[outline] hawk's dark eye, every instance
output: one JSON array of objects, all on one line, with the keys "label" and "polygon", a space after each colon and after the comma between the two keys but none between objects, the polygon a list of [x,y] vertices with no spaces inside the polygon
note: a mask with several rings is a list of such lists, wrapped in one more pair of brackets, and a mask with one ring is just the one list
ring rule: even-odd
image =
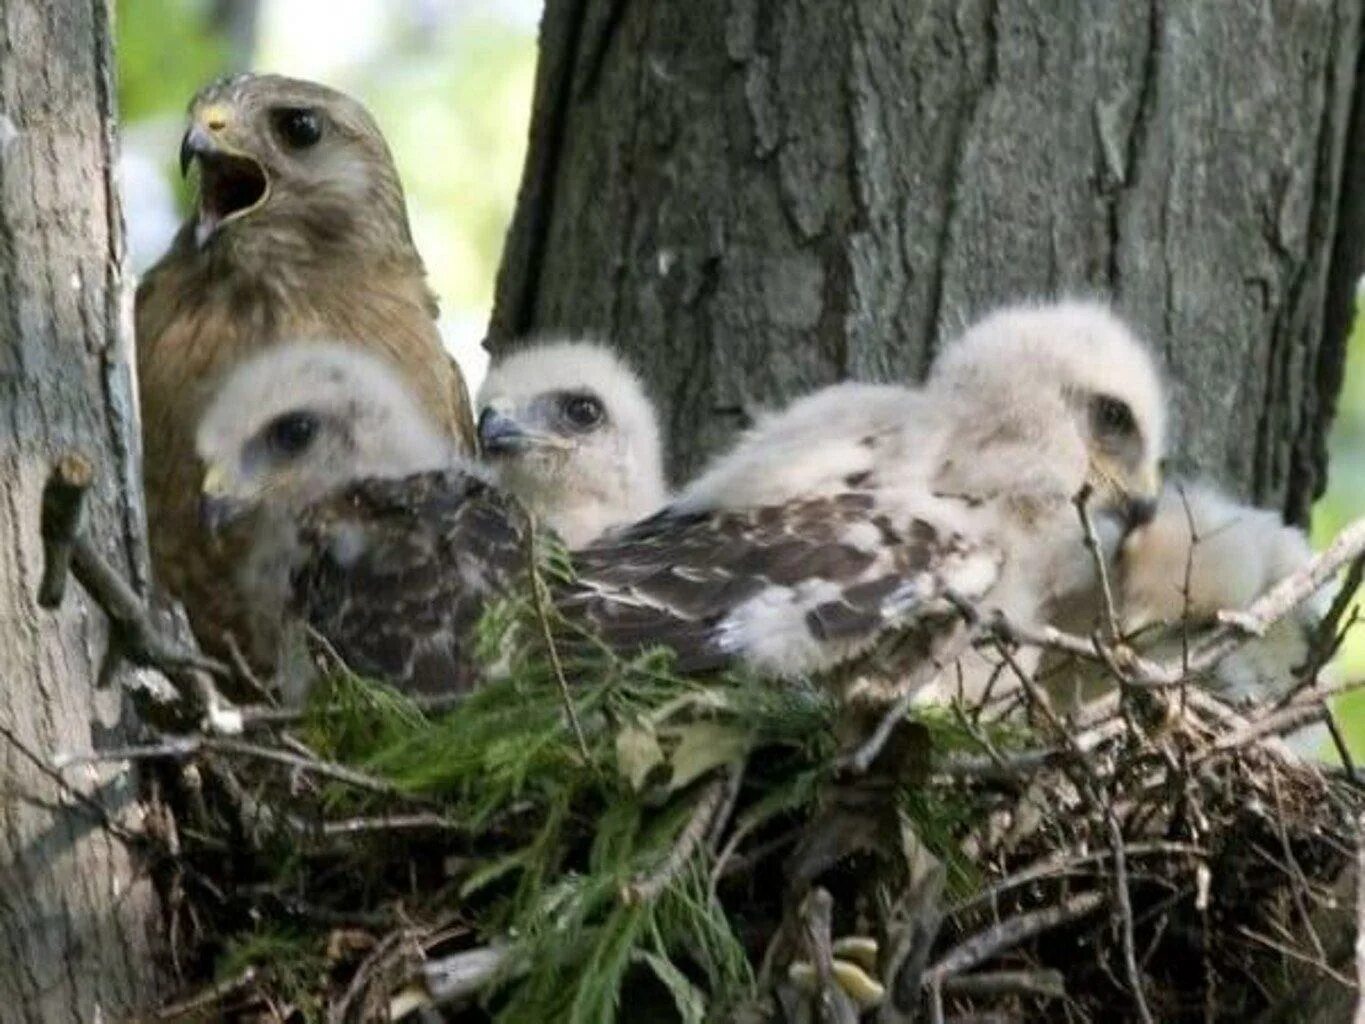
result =
[{"label": "hawk's dark eye", "polygon": [[270,449],[278,454],[289,457],[297,456],[310,446],[315,436],[319,425],[316,417],[307,412],[293,412],[281,415],[272,421],[265,429],[265,436]]},{"label": "hawk's dark eye", "polygon": [[567,395],[562,401],[562,410],[564,415],[570,423],[579,428],[586,429],[596,425],[603,417],[603,408],[599,399],[592,395],[584,394]]},{"label": "hawk's dark eye", "polygon": [[309,108],[281,108],[272,112],[275,129],[282,141],[292,149],[302,149],[311,147],[320,140],[322,133],[322,119],[316,111]]},{"label": "hawk's dark eye", "polygon": [[1102,395],[1096,397],[1094,404],[1094,415],[1100,430],[1104,433],[1112,435],[1130,435],[1136,432],[1136,422],[1130,407],[1126,402],[1111,396]]}]

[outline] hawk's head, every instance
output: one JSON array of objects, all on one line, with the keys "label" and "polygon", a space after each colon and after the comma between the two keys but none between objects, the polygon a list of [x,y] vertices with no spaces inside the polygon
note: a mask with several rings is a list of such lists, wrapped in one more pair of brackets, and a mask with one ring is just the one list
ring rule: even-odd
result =
[{"label": "hawk's head", "polygon": [[298,243],[301,257],[357,240],[382,252],[411,245],[401,187],[389,150],[373,118],[360,103],[340,92],[315,83],[274,75],[243,74],[212,83],[197,94],[189,106],[189,124],[179,151],[182,174],[196,164],[200,170],[199,198],[193,237],[201,249],[223,235],[241,239],[248,228]]},{"label": "hawk's head", "polygon": [[589,541],[611,526],[633,521],[657,509],[666,501],[660,434],[655,411],[638,377],[615,355],[600,345],[580,342],[556,342],[525,349],[507,357],[491,369],[477,397],[478,427],[483,453],[501,482],[573,547]]},{"label": "hawk's head", "polygon": [[1129,527],[1148,521],[1154,513],[1160,488],[1160,465],[1165,443],[1165,397],[1161,376],[1150,352],[1108,308],[1099,303],[1075,302],[1009,307],[984,318],[944,352],[931,374],[930,387],[945,389],[959,424],[959,438],[975,450],[975,465],[965,467],[962,475],[1002,481],[1024,493],[1033,488],[1076,494],[1088,485],[1096,511],[1114,516]]},{"label": "hawk's head", "polygon": [[299,342],[274,347],[238,367],[221,383],[198,428],[195,447],[205,468],[202,499],[207,524],[216,528],[265,504],[288,513],[299,510],[354,480],[372,477],[397,477],[450,465],[455,459],[449,443],[387,364],[363,350],[335,343]]}]

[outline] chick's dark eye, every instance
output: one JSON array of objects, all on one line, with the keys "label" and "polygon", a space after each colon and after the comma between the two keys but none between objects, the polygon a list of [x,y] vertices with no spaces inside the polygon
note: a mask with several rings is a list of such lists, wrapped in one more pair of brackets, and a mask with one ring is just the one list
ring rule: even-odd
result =
[{"label": "chick's dark eye", "polygon": [[588,428],[598,423],[602,417],[602,405],[598,399],[590,395],[571,395],[564,398],[562,407],[565,417],[575,426],[581,428]]},{"label": "chick's dark eye", "polygon": [[1130,434],[1136,431],[1136,423],[1131,410],[1126,402],[1109,396],[1098,396],[1095,405],[1095,415],[1101,430],[1111,434]]},{"label": "chick's dark eye", "polygon": [[267,426],[265,434],[269,447],[276,453],[286,456],[297,456],[310,446],[318,430],[318,421],[312,414],[296,412],[279,416]]},{"label": "chick's dark eye", "polygon": [[274,125],[279,136],[289,148],[300,149],[311,147],[320,140],[322,133],[322,123],[320,115],[314,110],[307,108],[282,108],[273,112]]}]

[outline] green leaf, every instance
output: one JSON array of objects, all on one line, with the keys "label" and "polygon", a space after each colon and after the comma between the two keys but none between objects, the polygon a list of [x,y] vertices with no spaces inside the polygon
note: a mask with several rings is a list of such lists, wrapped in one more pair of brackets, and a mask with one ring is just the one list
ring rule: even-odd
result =
[{"label": "green leaf", "polygon": [[664,763],[664,754],[653,727],[647,724],[623,726],[615,739],[617,768],[635,792],[641,791],[652,772]]},{"label": "green leaf", "polygon": [[751,738],[747,729],[711,720],[701,720],[666,732],[666,737],[676,737],[677,744],[668,758],[673,770],[667,786],[670,792],[683,788],[713,768],[739,761],[751,747]]}]

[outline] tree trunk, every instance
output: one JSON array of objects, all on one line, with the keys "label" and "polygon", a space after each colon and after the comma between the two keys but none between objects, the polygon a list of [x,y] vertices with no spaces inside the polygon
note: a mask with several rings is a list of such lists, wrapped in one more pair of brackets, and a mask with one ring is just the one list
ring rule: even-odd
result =
[{"label": "tree trunk", "polygon": [[94,799],[78,802],[46,766],[58,751],[88,751],[98,739],[116,743],[127,706],[117,685],[96,689],[106,651],[105,619],[73,582],[59,611],[45,611],[34,600],[45,559],[39,529],[40,498],[53,461],[68,450],[84,454],[96,468],[96,479],[86,504],[86,529],[117,566],[140,582],[145,579],[145,545],[123,268],[123,233],[113,174],[113,85],[109,9],[105,0],[0,0],[0,1017],[7,1022],[118,1021],[158,996],[152,949],[155,900],[144,866],[106,824],[141,829],[134,782],[127,770],[68,771],[70,785]]},{"label": "tree trunk", "polygon": [[664,405],[680,478],[731,436],[745,411],[841,378],[917,380],[940,345],[970,319],[1003,300],[1067,292],[1107,294],[1163,352],[1175,387],[1176,467],[1209,475],[1302,523],[1325,480],[1325,439],[1342,373],[1345,335],[1365,237],[1365,125],[1361,113],[1362,0],[1151,0],[1147,3],[1034,4],[1021,0],[693,0],[689,3],[548,0],[529,155],[500,276],[490,334],[495,353],[531,332],[570,330],[603,334],[634,356]]}]

